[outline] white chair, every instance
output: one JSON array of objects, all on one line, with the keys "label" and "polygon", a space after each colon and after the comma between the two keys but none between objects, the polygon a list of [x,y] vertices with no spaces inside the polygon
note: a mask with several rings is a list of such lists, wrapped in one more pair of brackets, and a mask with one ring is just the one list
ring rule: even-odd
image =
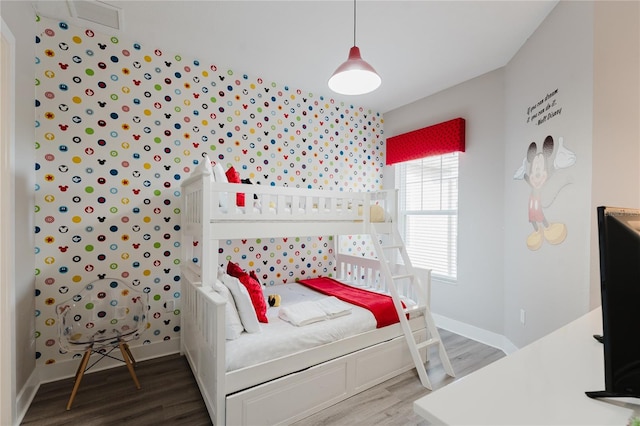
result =
[{"label": "white chair", "polygon": [[[63,351],[83,351],[84,355],[76,373],[74,386],[66,408],[70,409],[85,372],[106,357],[121,361],[126,364],[137,389],[141,387],[134,370],[135,360],[132,355],[127,342],[138,338],[147,326],[148,294],[138,291],[119,279],[105,278],[90,283],[79,293],[68,300],[57,305],[56,309],[59,321],[59,342]],[[101,357],[87,367],[91,354],[97,354]],[[118,347],[123,359],[112,356],[111,352]]]}]

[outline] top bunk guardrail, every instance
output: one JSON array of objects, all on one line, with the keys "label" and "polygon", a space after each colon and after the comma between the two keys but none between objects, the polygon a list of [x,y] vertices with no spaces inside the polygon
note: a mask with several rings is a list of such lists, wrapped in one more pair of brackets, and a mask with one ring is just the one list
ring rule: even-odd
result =
[{"label": "top bunk guardrail", "polygon": [[241,184],[214,181],[209,159],[205,157],[202,162],[182,184],[182,190],[185,200],[183,213],[187,223],[239,221],[244,222],[269,221],[276,222],[282,221],[289,222],[301,221],[310,222],[354,221],[367,223],[376,222],[393,222],[396,210],[396,190],[388,190],[373,192],[352,192],[273,186]]}]

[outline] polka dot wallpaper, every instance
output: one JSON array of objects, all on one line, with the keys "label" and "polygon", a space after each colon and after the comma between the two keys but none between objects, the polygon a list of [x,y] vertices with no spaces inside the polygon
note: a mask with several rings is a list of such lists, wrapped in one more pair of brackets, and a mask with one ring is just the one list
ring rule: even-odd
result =
[{"label": "polka dot wallpaper", "polygon": [[[234,70],[226,69],[213,58],[191,58],[163,51],[161,46],[142,46],[136,42],[38,16],[38,33],[35,38],[36,186],[35,190],[36,310],[36,356],[41,364],[53,364],[73,356],[59,352],[55,305],[66,300],[91,281],[104,276],[127,280],[150,294],[149,327],[142,336],[142,345],[180,338],[180,183],[207,154],[226,169],[232,166],[255,184],[364,191],[381,189],[384,158],[383,118],[379,113]],[[254,269],[268,286],[304,277],[333,273],[333,239],[326,237],[301,237],[297,238],[222,241],[219,264],[230,258],[246,269]],[[367,254],[367,244],[357,239],[345,242],[345,250]],[[168,302],[173,301],[177,309],[167,313]]]}]

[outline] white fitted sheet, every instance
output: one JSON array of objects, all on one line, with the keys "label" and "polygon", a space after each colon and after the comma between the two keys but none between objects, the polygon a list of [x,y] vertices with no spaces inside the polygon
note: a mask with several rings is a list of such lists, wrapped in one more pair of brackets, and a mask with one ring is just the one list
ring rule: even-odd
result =
[{"label": "white fitted sheet", "polygon": [[226,342],[226,368],[228,372],[329,343],[375,329],[377,323],[372,313],[366,309],[352,305],[351,314],[310,324],[300,327],[291,324],[278,317],[279,310],[282,306],[301,302],[321,299],[327,296],[297,283],[291,283],[267,287],[264,291],[265,297],[269,294],[279,294],[281,298],[281,307],[268,307],[267,315],[269,323],[261,323],[261,333],[243,333],[237,340],[230,340]]}]

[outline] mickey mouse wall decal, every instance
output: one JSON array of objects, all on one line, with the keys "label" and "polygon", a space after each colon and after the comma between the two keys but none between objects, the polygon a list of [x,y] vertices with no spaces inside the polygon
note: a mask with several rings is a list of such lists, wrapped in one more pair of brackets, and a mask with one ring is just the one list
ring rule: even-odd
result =
[{"label": "mickey mouse wall decal", "polygon": [[557,170],[567,168],[575,164],[576,158],[575,154],[566,148],[562,137],[558,138],[557,145],[552,136],[547,136],[544,141],[539,152],[537,142],[533,142],[528,146],[527,154],[520,167],[513,176],[515,180],[524,180],[531,188],[528,204],[528,218],[534,229],[532,233],[527,237],[526,243],[528,248],[533,251],[538,250],[545,240],[554,245],[560,244],[567,238],[567,228],[564,223],[556,222],[549,222],[543,210],[550,206],[556,198],[556,193],[548,205],[543,205],[542,201],[543,189],[551,177]]}]

